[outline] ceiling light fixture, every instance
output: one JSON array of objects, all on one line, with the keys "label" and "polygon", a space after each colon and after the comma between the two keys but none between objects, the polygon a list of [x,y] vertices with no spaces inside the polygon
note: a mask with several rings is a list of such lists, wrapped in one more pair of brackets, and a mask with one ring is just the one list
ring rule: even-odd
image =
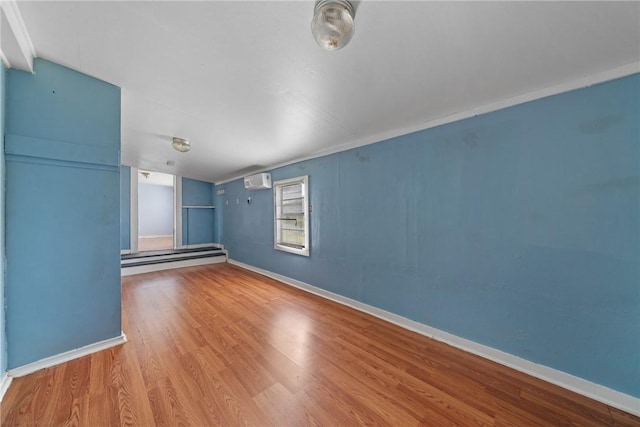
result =
[{"label": "ceiling light fixture", "polygon": [[311,31],[317,43],[325,49],[330,51],[340,49],[346,45],[352,37],[354,30],[354,9],[350,2],[345,0],[321,0],[316,3],[314,10],[314,14],[311,25]]},{"label": "ceiling light fixture", "polygon": [[188,152],[190,149],[190,142],[186,139],[177,137],[173,137],[172,143],[172,147],[176,150],[180,152]]}]

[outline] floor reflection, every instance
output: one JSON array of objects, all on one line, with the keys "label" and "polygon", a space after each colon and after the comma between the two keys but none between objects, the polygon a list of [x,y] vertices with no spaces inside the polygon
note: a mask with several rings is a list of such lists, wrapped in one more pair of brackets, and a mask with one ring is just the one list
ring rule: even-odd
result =
[{"label": "floor reflection", "polygon": [[303,367],[307,365],[309,357],[309,348],[312,323],[310,319],[305,315],[299,312],[290,309],[286,309],[279,312],[273,322],[270,332],[270,340],[272,345],[299,365]]}]

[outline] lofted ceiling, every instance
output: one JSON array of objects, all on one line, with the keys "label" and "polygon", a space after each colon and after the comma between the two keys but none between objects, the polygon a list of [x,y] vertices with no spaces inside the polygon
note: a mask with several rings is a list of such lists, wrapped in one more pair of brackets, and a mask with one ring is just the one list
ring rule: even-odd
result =
[{"label": "lofted ceiling", "polygon": [[[640,2],[412,2],[364,0],[356,3],[355,34],[350,44],[340,51],[326,52],[316,45],[309,31],[314,5],[313,1],[174,1],[90,1],[21,1],[17,3],[37,55],[122,87],[122,163],[216,183],[279,164],[368,143],[420,129],[442,118],[621,67],[636,69],[640,56]],[[193,149],[188,153],[178,153],[171,148],[172,136],[189,138]]]}]

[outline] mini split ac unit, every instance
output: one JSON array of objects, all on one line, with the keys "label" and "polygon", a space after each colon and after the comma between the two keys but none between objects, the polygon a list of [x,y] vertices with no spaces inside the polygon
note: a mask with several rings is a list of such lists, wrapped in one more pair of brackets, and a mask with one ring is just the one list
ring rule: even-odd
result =
[{"label": "mini split ac unit", "polygon": [[272,187],[271,178],[270,173],[260,173],[250,176],[244,177],[244,187],[249,190],[257,190],[268,189]]}]

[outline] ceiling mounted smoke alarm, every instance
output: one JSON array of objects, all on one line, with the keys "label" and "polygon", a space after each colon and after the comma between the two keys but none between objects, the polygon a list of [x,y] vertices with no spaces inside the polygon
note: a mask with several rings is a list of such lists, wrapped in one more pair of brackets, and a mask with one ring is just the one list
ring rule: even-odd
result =
[{"label": "ceiling mounted smoke alarm", "polygon": [[190,149],[190,143],[187,139],[176,137],[174,137],[172,141],[172,147],[176,150],[180,152],[188,152]]},{"label": "ceiling mounted smoke alarm", "polygon": [[351,40],[354,30],[354,10],[352,5],[349,1],[343,0],[321,0],[316,3],[314,13],[311,25],[311,31],[316,41],[320,46],[329,51],[341,49]]}]

